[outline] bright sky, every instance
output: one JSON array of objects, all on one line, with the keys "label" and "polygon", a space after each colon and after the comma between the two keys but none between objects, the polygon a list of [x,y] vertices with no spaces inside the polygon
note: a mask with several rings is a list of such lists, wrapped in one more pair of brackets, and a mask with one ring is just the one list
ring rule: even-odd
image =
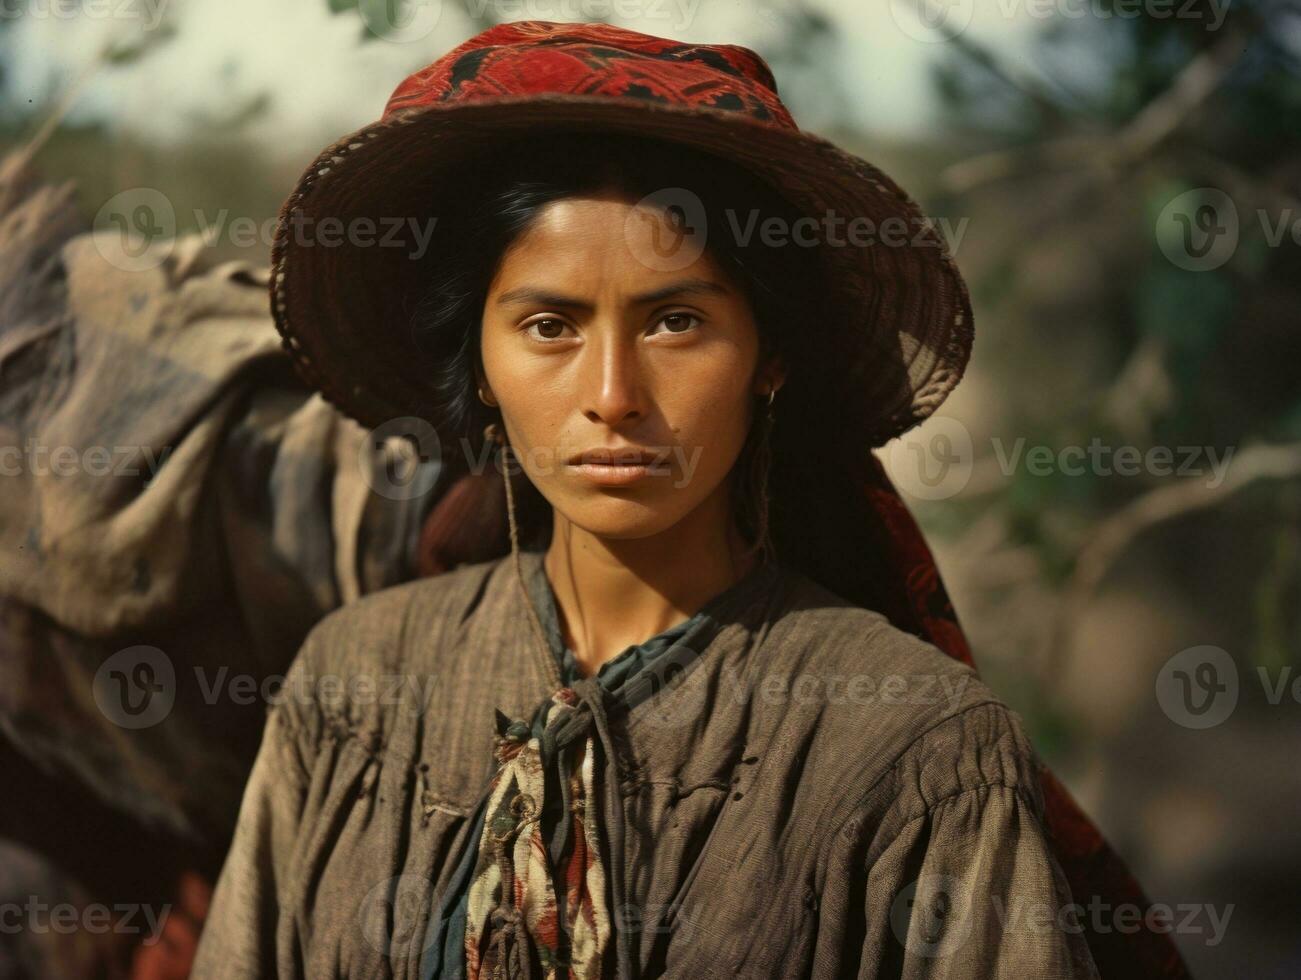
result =
[{"label": "bright sky", "polygon": [[[267,90],[274,96],[269,113],[252,132],[297,158],[308,155],[335,138],[376,119],[390,90],[409,72],[433,60],[473,32],[465,11],[491,2],[506,19],[584,20],[605,17],[621,26],[688,41],[742,43],[761,51],[778,23],[757,0],[420,0],[403,39],[358,43],[365,21],[356,11],[331,17],[323,0],[82,0],[88,11],[72,17],[55,14],[70,0],[23,0],[5,7],[26,11],[14,28],[9,67],[16,96],[41,100],[52,85],[75,75],[105,38],[153,28],[163,16],[176,25],[179,35],[133,66],[101,71],[78,101],[76,115],[108,116],[121,126],[162,141],[183,140],[200,119],[218,117]],[[837,27],[844,57],[838,59],[849,107],[863,128],[878,133],[920,134],[934,123],[934,103],[925,69],[943,53],[944,42],[917,19],[912,0],[865,0],[855,3],[811,0]],[[1014,54],[1041,19],[1016,11],[1039,0],[946,0],[945,10],[976,37]],[[385,0],[362,0],[371,9],[382,10]],[[804,118],[802,124],[817,130],[819,120]]]}]

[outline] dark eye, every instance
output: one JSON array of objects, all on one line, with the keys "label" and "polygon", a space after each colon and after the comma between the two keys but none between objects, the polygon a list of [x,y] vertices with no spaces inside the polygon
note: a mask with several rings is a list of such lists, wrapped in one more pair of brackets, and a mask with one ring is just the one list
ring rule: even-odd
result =
[{"label": "dark eye", "polygon": [[542,340],[555,340],[560,338],[566,326],[562,320],[550,318],[532,321],[528,326],[528,330],[532,331],[536,330],[535,336]]},{"label": "dark eye", "polygon": [[664,325],[668,328],[665,332],[673,334],[686,333],[700,323],[700,318],[693,314],[684,312],[668,313],[657,322],[656,326]]}]

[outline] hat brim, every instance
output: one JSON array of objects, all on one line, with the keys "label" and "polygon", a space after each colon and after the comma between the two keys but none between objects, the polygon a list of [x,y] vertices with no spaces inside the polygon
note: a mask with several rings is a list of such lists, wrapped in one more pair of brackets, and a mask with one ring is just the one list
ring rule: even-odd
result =
[{"label": "hat brim", "polygon": [[533,132],[570,131],[619,132],[680,142],[740,164],[771,184],[803,214],[865,220],[867,229],[894,229],[895,239],[874,238],[871,244],[818,245],[828,264],[828,328],[839,332],[846,355],[847,387],[862,396],[863,438],[877,447],[931,415],[961,378],[970,355],[973,327],[968,290],[943,240],[907,193],[877,167],[812,134],[769,125],[734,112],[602,96],[542,95],[406,109],[337,141],[314,160],[282,207],[272,251],[271,302],[275,324],[302,378],[342,411],[370,428],[409,415],[427,420],[443,436],[448,435],[431,415],[427,379],[430,368],[414,343],[410,325],[423,265],[407,249],[381,246],[382,229],[367,244],[304,237],[303,230],[333,218],[335,228],[437,214],[440,195],[463,193],[455,173],[493,147]]}]

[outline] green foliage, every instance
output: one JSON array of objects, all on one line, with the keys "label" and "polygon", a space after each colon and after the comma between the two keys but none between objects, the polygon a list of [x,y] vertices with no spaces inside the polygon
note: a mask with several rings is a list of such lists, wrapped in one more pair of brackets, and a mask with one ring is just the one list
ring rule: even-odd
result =
[{"label": "green foliage", "polygon": [[1253,602],[1256,625],[1252,655],[1254,665],[1274,670],[1290,665],[1301,666],[1301,492],[1294,485],[1284,494],[1283,509],[1289,519],[1280,526],[1279,533],[1271,541],[1253,591]]},{"label": "green foliage", "polygon": [[119,67],[133,64],[145,57],[158,47],[174,39],[178,33],[173,21],[164,19],[154,30],[140,32],[136,35],[110,44],[106,49],[103,56],[105,63]]}]

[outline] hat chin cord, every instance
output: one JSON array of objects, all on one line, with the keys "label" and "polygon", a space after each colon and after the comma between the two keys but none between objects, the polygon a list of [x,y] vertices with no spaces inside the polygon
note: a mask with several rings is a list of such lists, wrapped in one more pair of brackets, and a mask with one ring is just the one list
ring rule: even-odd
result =
[{"label": "hat chin cord", "polygon": [[564,686],[536,609],[525,584],[522,568],[519,546],[519,537],[509,459],[512,449],[507,441],[502,424],[493,421],[484,428],[485,439],[499,447],[502,463],[502,470],[505,489],[512,558],[516,579],[524,599],[524,604],[529,618],[531,631],[536,641],[552,689],[556,690]]}]

